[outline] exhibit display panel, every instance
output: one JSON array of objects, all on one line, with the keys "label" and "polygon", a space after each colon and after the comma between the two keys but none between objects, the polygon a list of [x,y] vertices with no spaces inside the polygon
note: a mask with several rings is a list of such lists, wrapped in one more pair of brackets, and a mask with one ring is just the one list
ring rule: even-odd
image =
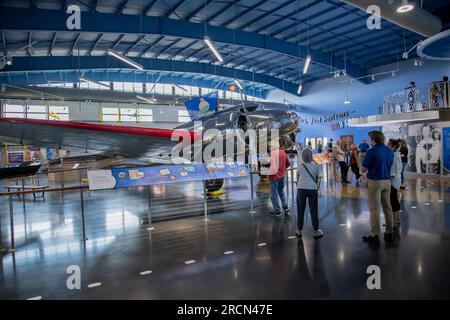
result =
[{"label": "exhibit display panel", "polygon": [[232,163],[218,163],[214,164],[176,165],[159,166],[136,168],[120,168],[108,170],[93,170],[88,172],[89,190],[96,190],[132,187],[165,184],[181,182],[202,181],[213,179],[224,179],[238,177],[245,177],[249,175],[248,169],[244,164]]},{"label": "exhibit display panel", "polygon": [[450,122],[446,121],[425,121],[421,122],[406,123],[387,125],[383,126],[382,130],[385,134],[387,139],[393,138],[396,139],[405,139],[408,147],[408,162],[405,168],[406,172],[419,173],[441,174],[450,171],[442,166],[443,162],[443,156],[450,152],[448,140],[443,140],[443,136],[448,130],[450,126]]}]

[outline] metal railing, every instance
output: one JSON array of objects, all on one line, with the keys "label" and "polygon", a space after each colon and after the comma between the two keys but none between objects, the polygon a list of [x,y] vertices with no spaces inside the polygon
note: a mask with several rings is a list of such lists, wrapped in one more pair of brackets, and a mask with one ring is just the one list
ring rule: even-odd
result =
[{"label": "metal railing", "polygon": [[439,109],[450,108],[450,82],[446,81],[436,81],[427,86],[411,87],[392,93],[384,98],[383,107],[379,109],[381,114],[391,114]]}]

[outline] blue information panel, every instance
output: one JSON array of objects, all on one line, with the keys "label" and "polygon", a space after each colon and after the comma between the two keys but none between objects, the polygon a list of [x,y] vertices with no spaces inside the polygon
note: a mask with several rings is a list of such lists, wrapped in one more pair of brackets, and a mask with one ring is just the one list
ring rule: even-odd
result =
[{"label": "blue information panel", "polygon": [[244,164],[227,163],[225,164],[219,164],[207,165],[203,164],[191,165],[174,165],[134,168],[120,168],[108,170],[98,170],[88,171],[89,190],[94,190],[120,188],[142,186],[164,184],[184,182],[208,180],[213,179],[222,179],[248,176],[248,170]]},{"label": "blue information panel", "polygon": [[446,171],[450,171],[450,127],[446,127],[448,128],[443,128],[443,160],[444,168]]},{"label": "blue information panel", "polygon": [[205,165],[208,172],[209,179],[223,179],[248,176],[248,171],[247,167],[243,164],[231,163],[221,163],[219,164],[207,164]]}]

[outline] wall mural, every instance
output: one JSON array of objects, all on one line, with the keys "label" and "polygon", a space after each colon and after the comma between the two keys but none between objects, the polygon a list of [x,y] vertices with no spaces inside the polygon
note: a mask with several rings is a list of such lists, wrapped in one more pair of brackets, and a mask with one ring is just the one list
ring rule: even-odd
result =
[{"label": "wall mural", "polygon": [[428,173],[440,174],[442,162],[441,148],[442,130],[442,123],[427,123],[405,124],[383,126],[382,131],[386,134],[386,139],[395,138],[393,139],[404,138],[407,144],[409,152],[408,155],[408,163],[405,169],[406,171],[418,173],[426,173],[427,167],[428,164]]}]

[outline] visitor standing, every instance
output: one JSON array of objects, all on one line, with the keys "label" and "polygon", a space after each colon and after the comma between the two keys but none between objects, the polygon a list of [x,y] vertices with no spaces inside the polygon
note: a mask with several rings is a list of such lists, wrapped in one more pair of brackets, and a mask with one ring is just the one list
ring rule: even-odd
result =
[{"label": "visitor standing", "polygon": [[352,172],[355,174],[356,181],[356,185],[359,185],[361,176],[360,171],[361,163],[360,152],[356,145],[352,144],[351,148],[350,163]]},{"label": "visitor standing", "polygon": [[400,145],[401,143],[400,152],[399,150],[402,164],[401,177],[401,184],[400,189],[405,189],[405,185],[404,172],[406,167],[408,163],[408,152],[409,152],[407,144],[405,140],[404,139],[400,139]]},{"label": "visitor standing", "polygon": [[298,228],[295,234],[299,237],[302,237],[302,233],[304,221],[304,217],[306,208],[306,201],[308,200],[309,207],[313,229],[313,237],[317,239],[323,236],[323,231],[319,229],[318,208],[318,182],[320,174],[319,166],[312,161],[313,158],[311,150],[305,149],[302,153],[297,169],[297,222]]},{"label": "visitor standing", "polygon": [[317,149],[318,153],[322,153],[323,151],[323,146],[321,142],[319,140],[317,147]]},{"label": "visitor standing", "polygon": [[282,215],[279,204],[280,199],[285,214],[288,215],[290,210],[289,210],[284,191],[286,169],[291,165],[290,161],[285,152],[285,143],[283,139],[279,139],[279,146],[274,145],[271,153],[270,162],[270,166],[268,174],[270,182],[271,200],[273,208],[273,212],[270,213],[273,214],[277,217],[281,217]]},{"label": "visitor standing", "polygon": [[400,205],[398,197],[398,191],[401,185],[401,179],[402,163],[399,151],[400,145],[400,141],[396,139],[390,139],[388,143],[388,147],[392,150],[393,154],[393,163],[391,169],[391,183],[390,202],[392,209],[393,213],[394,227],[400,227]]},{"label": "visitor standing", "polygon": [[340,169],[341,173],[341,179],[342,183],[350,183],[347,179],[348,171],[348,167],[344,159],[345,153],[341,148],[342,143],[339,139],[333,146],[332,151],[333,149],[333,156],[335,160],[339,162]]},{"label": "visitor standing", "polygon": [[363,162],[365,155],[367,151],[370,147],[368,143],[367,144],[366,139],[363,139],[362,143],[359,146],[360,153],[360,157],[361,163]]},{"label": "visitor standing", "polygon": [[384,236],[385,242],[393,242],[393,214],[390,202],[391,182],[391,169],[393,161],[393,153],[384,143],[384,134],[380,131],[371,131],[369,134],[372,148],[367,151],[363,164],[362,172],[368,172],[368,188],[367,195],[370,214],[370,223],[371,227],[370,234],[363,237],[363,241],[375,245],[379,244],[379,239],[380,225],[379,227],[380,204],[384,213],[386,224],[386,228]]}]

